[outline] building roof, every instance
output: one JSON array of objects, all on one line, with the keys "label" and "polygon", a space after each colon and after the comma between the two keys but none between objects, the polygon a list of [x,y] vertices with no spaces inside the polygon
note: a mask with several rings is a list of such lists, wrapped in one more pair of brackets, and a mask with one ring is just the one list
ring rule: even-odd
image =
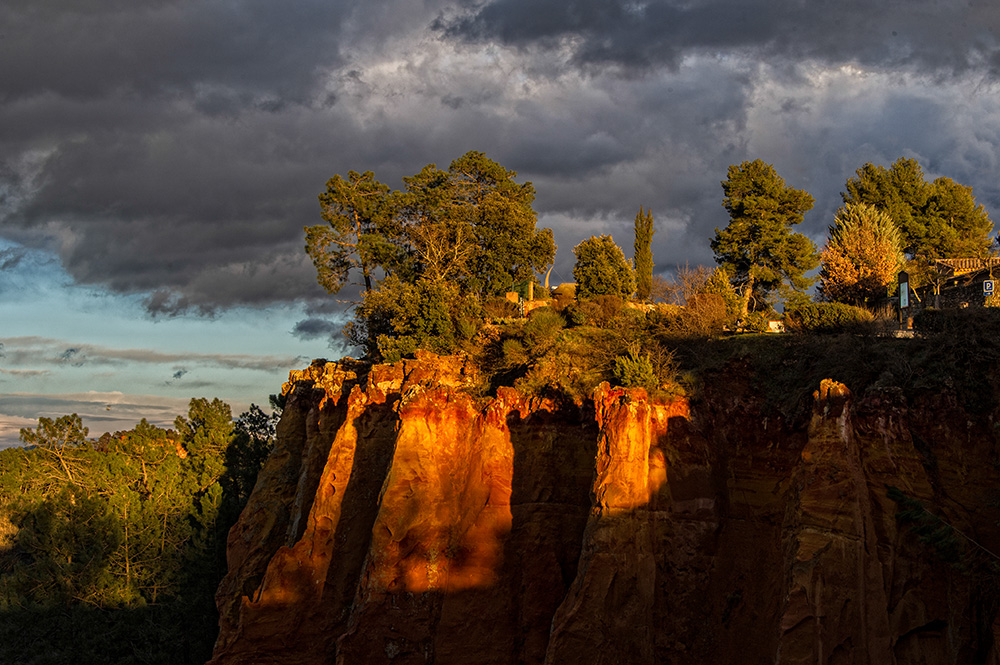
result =
[{"label": "building roof", "polygon": [[938,259],[933,262],[937,269],[946,279],[960,276],[990,268],[996,268],[1000,267],[1000,257],[984,258],[975,258]]}]

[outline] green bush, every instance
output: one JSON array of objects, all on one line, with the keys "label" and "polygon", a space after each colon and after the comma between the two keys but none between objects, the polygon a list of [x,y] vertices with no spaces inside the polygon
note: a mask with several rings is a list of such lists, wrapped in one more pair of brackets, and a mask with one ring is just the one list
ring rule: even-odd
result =
[{"label": "green bush", "polygon": [[522,340],[518,338],[509,338],[503,340],[501,344],[502,361],[505,367],[510,367],[528,364],[531,359],[525,346]]},{"label": "green bush", "polygon": [[574,277],[577,283],[576,294],[578,298],[583,299],[601,295],[615,295],[624,298],[630,298],[636,289],[635,277],[633,269],[620,248],[609,235],[593,236],[582,242],[573,249],[577,259],[574,269]]},{"label": "green bush", "polygon": [[566,320],[562,314],[549,307],[542,307],[531,312],[522,330],[523,340],[533,354],[539,355],[548,351],[554,343],[557,336],[566,327]]},{"label": "green bush", "polygon": [[849,331],[874,321],[874,315],[867,310],[859,307],[838,303],[807,303],[785,311],[786,327],[794,332],[833,333]]},{"label": "green bush", "polygon": [[659,382],[651,360],[648,354],[641,355],[637,347],[629,348],[627,355],[616,357],[614,363],[614,377],[623,387],[640,387],[648,389],[654,389]]},{"label": "green bush", "polygon": [[482,304],[483,314],[486,319],[492,319],[492,320],[513,318],[519,315],[519,309],[517,304],[501,297],[488,297],[483,299]]},{"label": "green bush", "polygon": [[743,331],[748,332],[762,333],[768,331],[768,316],[763,312],[749,312],[747,316],[741,321],[741,327]]},{"label": "green bush", "polygon": [[349,340],[363,347],[370,356],[379,356],[387,362],[397,362],[400,358],[410,356],[419,348],[442,354],[455,353],[464,343],[473,338],[482,322],[482,309],[474,298],[462,295],[454,285],[422,279],[414,283],[404,282],[391,275],[376,289],[365,294],[364,301],[356,310],[356,318],[347,328]]},{"label": "green bush", "polygon": [[742,309],[742,299],[732,286],[729,272],[722,268],[717,268],[711,272],[700,291],[707,294],[714,294],[721,298],[725,309],[724,327],[734,327]]},{"label": "green bush", "polygon": [[540,358],[550,351],[555,344],[559,334],[565,327],[566,321],[560,313],[547,306],[531,312],[527,321],[519,326],[511,326],[500,341],[502,367],[509,368],[529,364]]}]

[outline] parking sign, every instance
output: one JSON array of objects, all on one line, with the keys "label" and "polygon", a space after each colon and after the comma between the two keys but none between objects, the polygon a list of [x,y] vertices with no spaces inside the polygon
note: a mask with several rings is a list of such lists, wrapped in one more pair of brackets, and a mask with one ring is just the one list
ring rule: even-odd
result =
[{"label": "parking sign", "polygon": [[994,288],[995,284],[993,279],[988,279],[983,282],[983,292],[985,296],[990,296],[994,294]]}]

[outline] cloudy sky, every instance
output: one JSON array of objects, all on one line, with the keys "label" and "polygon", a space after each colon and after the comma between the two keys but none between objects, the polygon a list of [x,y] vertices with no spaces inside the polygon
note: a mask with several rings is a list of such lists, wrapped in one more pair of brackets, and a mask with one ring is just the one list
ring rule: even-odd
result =
[{"label": "cloudy sky", "polygon": [[637,207],[651,207],[658,225],[653,248],[658,270],[713,261],[708,240],[726,221],[719,187],[729,165],[758,158],[773,164],[790,185],[812,192],[817,205],[800,228],[821,244],[847,178],[866,161],[887,165],[901,156],[917,158],[928,176],[946,175],[969,186],[994,217],[1000,208],[997,160],[1000,153],[1000,4],[984,1],[879,0],[819,2],[800,0],[375,0],[371,2],[226,0],[5,0],[0,12],[0,442],[15,440],[17,429],[43,417],[79,412],[95,432],[131,426],[140,417],[168,423],[193,396],[221,397],[239,411],[277,391],[289,369],[349,352],[331,334],[341,329],[343,305],[321,292],[303,248],[303,226],[319,222],[316,198],[331,175],[370,169],[394,188],[428,162],[443,166],[469,150],[480,150],[535,184],[540,225],[552,228],[559,248],[553,280],[571,279],[574,244],[593,234],[610,233],[628,249]]}]

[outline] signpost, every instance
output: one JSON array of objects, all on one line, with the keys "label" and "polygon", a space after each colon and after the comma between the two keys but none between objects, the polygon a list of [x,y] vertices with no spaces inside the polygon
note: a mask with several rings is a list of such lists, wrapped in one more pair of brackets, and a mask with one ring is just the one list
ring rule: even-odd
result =
[{"label": "signpost", "polygon": [[901,310],[901,321],[904,320],[902,310],[908,308],[908,294],[909,290],[908,281],[908,273],[904,271],[899,273],[898,279],[899,283],[899,306]]}]

